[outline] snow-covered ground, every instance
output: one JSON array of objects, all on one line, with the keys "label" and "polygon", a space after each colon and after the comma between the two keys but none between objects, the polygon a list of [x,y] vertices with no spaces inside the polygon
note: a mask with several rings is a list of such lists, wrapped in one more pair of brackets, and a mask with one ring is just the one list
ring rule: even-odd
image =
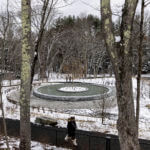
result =
[{"label": "snow-covered ground", "polygon": [[[102,118],[98,115],[97,110],[89,109],[85,109],[63,110],[57,110],[55,109],[51,110],[47,108],[45,108],[35,109],[31,108],[31,121],[34,122],[37,115],[38,116],[46,116],[52,118],[56,118],[58,121],[58,126],[61,127],[66,127],[68,117],[73,116],[75,116],[77,124],[78,129],[80,129],[90,131],[95,131],[107,133],[112,134],[118,134],[116,127],[117,116],[118,112],[117,106],[112,108],[107,108],[106,111],[109,115],[104,119],[104,124],[102,124]],[[141,93],[140,112],[140,116],[139,133],[139,137],[143,139],[147,139],[150,140],[150,88],[150,81],[142,79],[141,84]],[[3,84],[7,87],[3,87],[2,92],[3,90],[3,99],[5,110],[5,116],[9,118],[15,118],[19,119],[19,106],[14,105],[7,101],[6,95],[11,90],[15,88],[13,87],[9,87],[10,82],[8,81],[4,81]],[[110,77],[106,76],[105,78],[101,78],[101,77],[93,79],[94,78],[88,79],[80,79],[74,81],[93,83],[99,84],[103,84],[107,86],[115,86],[115,81],[114,77]],[[65,76],[60,74],[59,75],[53,74],[51,74],[50,77],[49,81],[52,82],[56,82],[65,81]],[[134,98],[136,98],[136,80],[137,79],[133,78],[133,86]],[[12,81],[11,83],[12,85],[17,84],[21,81]],[[145,77],[150,77],[150,74]],[[100,108],[99,111],[101,112]]]},{"label": "snow-covered ground", "polygon": [[[68,149],[59,147],[53,146],[46,144],[42,144],[38,142],[35,141],[31,141],[31,150],[70,150]],[[8,138],[9,142],[9,146],[10,150],[15,150],[19,148],[19,139],[15,138]],[[0,137],[0,149],[6,149],[7,147],[5,143],[5,141],[4,137]]]}]

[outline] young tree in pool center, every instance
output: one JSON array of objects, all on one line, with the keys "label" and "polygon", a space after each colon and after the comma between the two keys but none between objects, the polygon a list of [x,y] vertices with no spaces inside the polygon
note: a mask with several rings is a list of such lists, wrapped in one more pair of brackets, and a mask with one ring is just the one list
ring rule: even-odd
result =
[{"label": "young tree in pool center", "polygon": [[118,132],[121,150],[140,150],[140,145],[139,145],[137,129],[135,114],[134,108],[134,104],[132,86],[132,54],[131,56],[132,52],[131,46],[132,46],[131,40],[132,36],[132,28],[135,12],[137,6],[138,0],[125,0],[124,8],[122,10],[122,20],[120,28],[120,35],[121,39],[118,47],[116,49],[115,45],[115,41],[114,32],[112,28],[112,14],[110,4],[110,0],[101,0],[101,12],[103,27],[106,48],[109,54],[112,63],[116,81],[117,101],[119,111],[117,125]]},{"label": "young tree in pool center", "polygon": [[31,148],[31,138],[30,119],[30,95],[31,71],[31,47],[30,43],[31,39],[31,9],[30,0],[23,0],[21,1],[22,11],[22,56],[21,75],[21,80],[20,99],[20,150],[30,150]]}]

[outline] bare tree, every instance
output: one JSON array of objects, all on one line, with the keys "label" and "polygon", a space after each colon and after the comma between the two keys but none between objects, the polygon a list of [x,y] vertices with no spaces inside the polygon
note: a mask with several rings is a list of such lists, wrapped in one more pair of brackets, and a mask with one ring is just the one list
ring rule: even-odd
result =
[{"label": "bare tree", "polygon": [[131,48],[132,44],[131,41],[132,35],[133,23],[135,12],[137,6],[138,0],[125,0],[125,2],[124,6],[122,10],[122,20],[120,28],[120,34],[121,40],[119,45],[117,49],[115,45],[115,40],[114,33],[112,27],[112,15],[110,3],[110,0],[104,1],[106,0],[101,0],[101,13],[103,25],[104,34],[106,46],[106,48],[109,54],[111,60],[116,81],[117,101],[119,111],[117,125],[118,132],[120,144],[122,150],[140,150],[140,145],[139,145],[137,129],[136,122],[134,107],[133,91],[132,86],[132,69]]},{"label": "bare tree", "polygon": [[[7,147],[8,150],[10,149],[9,146],[9,144],[7,134],[7,129],[6,125],[5,116],[3,104],[2,93],[2,85],[1,87],[2,81],[2,77],[0,77],[0,104],[2,113],[3,121],[4,133]],[[0,76],[1,76],[1,75],[0,74]]]},{"label": "bare tree", "polygon": [[0,32],[2,39],[2,45],[1,49],[2,53],[1,53],[3,57],[2,56],[1,59],[1,64],[2,64],[1,68],[4,72],[6,66],[5,57],[3,56],[6,56],[5,52],[6,46],[7,30],[8,32],[10,18],[9,7],[8,9],[9,5],[9,1],[7,0],[7,9],[6,13],[5,13],[0,16],[1,24]]},{"label": "bare tree", "polygon": [[137,92],[136,107],[136,117],[137,129],[138,131],[139,125],[139,120],[140,104],[140,92],[141,90],[140,91],[141,85],[141,78],[142,62],[142,55],[143,51],[142,53],[143,49],[142,51],[143,43],[143,39],[144,35],[143,31],[144,15],[144,11],[145,3],[144,1],[146,0],[142,0],[141,3],[141,14],[140,29],[140,39],[138,51],[138,65],[137,80]]},{"label": "bare tree", "polygon": [[39,57],[40,50],[39,52],[40,48],[40,44],[41,45],[44,34],[44,33],[46,26],[46,25],[53,10],[53,9],[59,0],[46,0],[42,1],[43,4],[42,9],[40,22],[40,26],[38,32],[37,38],[34,46],[34,57],[32,63],[32,67],[31,71],[32,69],[31,76],[31,82],[32,84],[35,70],[35,66],[38,60],[39,60],[39,61],[40,66],[41,64],[40,69],[44,77],[46,77],[46,74],[43,74],[42,65],[40,62],[40,55]]},{"label": "bare tree", "polygon": [[30,0],[22,0],[21,7],[22,5],[22,56],[21,75],[21,79],[20,98],[20,138],[20,149],[23,150],[30,150],[31,148],[31,139],[30,114],[30,100],[31,74],[31,52],[31,12],[31,7]]},{"label": "bare tree", "polygon": [[3,78],[6,72],[5,67],[6,63],[5,65],[5,56],[4,58],[5,51],[4,53],[5,49],[6,41],[6,37],[9,25],[9,8],[8,10],[9,6],[9,0],[7,0],[7,6],[6,8],[7,10],[5,15],[0,16],[0,18],[2,22],[2,24],[0,32],[2,36],[2,47],[1,51],[2,51],[1,55],[2,53],[1,57],[2,55],[1,60],[1,67],[2,71],[0,71],[4,73],[0,74],[0,104],[2,112],[3,121],[4,131],[5,138],[7,147],[8,150],[10,149],[9,146],[9,144],[7,134],[7,129],[6,125],[5,116],[3,104],[3,100],[2,93],[3,95],[2,88],[2,84]]}]

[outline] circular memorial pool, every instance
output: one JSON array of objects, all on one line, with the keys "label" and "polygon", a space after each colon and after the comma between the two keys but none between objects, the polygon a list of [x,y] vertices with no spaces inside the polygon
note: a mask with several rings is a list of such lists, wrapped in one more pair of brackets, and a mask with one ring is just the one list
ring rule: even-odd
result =
[{"label": "circular memorial pool", "polygon": [[69,83],[64,83],[52,84],[38,87],[33,90],[33,95],[40,98],[49,100],[66,101],[81,101],[96,100],[104,98],[110,96],[112,90],[108,87],[101,85],[94,84],[88,83],[75,82],[71,82]]}]

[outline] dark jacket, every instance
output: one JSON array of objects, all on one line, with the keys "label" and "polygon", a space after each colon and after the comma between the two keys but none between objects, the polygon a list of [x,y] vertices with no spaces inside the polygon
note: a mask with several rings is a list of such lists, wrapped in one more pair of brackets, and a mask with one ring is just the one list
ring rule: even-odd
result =
[{"label": "dark jacket", "polygon": [[75,121],[69,121],[67,125],[68,132],[68,136],[73,137],[75,137],[76,123]]}]

